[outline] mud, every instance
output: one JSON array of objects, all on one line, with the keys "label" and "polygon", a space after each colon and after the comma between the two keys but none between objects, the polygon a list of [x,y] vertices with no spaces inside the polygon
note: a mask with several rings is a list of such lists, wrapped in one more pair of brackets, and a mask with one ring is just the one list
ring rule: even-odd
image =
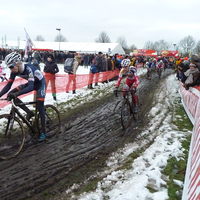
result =
[{"label": "mud", "polygon": [[159,87],[159,82],[166,78],[169,74],[173,73],[173,70],[167,69],[162,79],[158,79],[154,74],[151,80],[147,80],[145,76],[140,76],[140,84],[138,90],[141,104],[142,102],[141,112],[141,116],[137,122],[133,122],[127,130],[123,130],[119,121],[112,116],[112,112],[118,99],[111,94],[104,97],[100,100],[90,103],[84,105],[80,108],[75,110],[70,122],[69,117],[62,118],[62,125],[61,132],[58,138],[41,143],[31,144],[27,142],[18,156],[10,160],[0,161],[0,199],[4,200],[19,199],[48,199],[52,198],[65,190],[74,183],[79,183],[97,170],[101,170],[105,164],[105,160],[110,153],[121,147],[126,143],[133,141],[137,135],[143,130],[148,123],[148,113],[152,106],[153,98],[156,98],[155,90]]}]

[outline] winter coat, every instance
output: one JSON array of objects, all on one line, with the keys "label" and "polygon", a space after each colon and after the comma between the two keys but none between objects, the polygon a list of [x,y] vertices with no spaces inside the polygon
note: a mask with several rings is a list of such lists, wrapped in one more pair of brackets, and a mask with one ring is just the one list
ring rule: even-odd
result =
[{"label": "winter coat", "polygon": [[59,70],[57,64],[54,62],[52,62],[46,61],[44,68],[44,72],[47,73],[55,74],[59,72]]},{"label": "winter coat", "polygon": [[98,72],[102,72],[103,70],[102,62],[102,58],[98,56],[96,56],[95,61],[97,61],[97,66]]},{"label": "winter coat", "polygon": [[73,70],[73,72],[71,73],[76,74],[76,72],[78,68],[78,67],[81,62],[82,57],[78,55],[79,56],[75,56],[74,59],[75,59],[72,66]]},{"label": "winter coat", "polygon": [[185,72],[184,74],[187,78],[185,81],[185,87],[188,88],[196,85],[197,83],[197,81],[200,77],[200,73],[198,68],[193,68],[195,69],[190,69]]},{"label": "winter coat", "polygon": [[102,61],[102,71],[108,71],[108,69],[107,58],[103,58]]}]

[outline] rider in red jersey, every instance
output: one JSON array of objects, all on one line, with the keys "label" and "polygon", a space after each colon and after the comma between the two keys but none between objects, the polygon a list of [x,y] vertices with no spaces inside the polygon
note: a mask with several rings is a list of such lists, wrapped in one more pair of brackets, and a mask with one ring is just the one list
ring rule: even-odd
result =
[{"label": "rider in red jersey", "polygon": [[131,90],[132,100],[133,105],[134,103],[134,112],[137,112],[137,106],[136,108],[137,102],[136,88],[138,87],[139,82],[139,78],[136,73],[137,71],[136,67],[132,66],[129,67],[130,63],[130,60],[128,59],[123,59],[121,63],[122,69],[121,69],[119,74],[118,79],[115,90],[114,91],[115,95],[117,92],[118,88],[120,85],[123,75],[127,75],[125,85],[123,87],[123,97],[125,97],[126,93],[126,91]]},{"label": "rider in red jersey", "polygon": [[164,67],[164,64],[162,60],[160,60],[157,66],[157,69],[158,77],[161,78],[162,71]]}]

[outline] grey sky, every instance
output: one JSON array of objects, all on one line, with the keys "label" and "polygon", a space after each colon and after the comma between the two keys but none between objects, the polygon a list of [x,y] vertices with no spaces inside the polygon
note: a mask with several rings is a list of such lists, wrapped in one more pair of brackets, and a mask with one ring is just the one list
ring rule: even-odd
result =
[{"label": "grey sky", "polygon": [[118,37],[125,37],[128,46],[135,44],[137,48],[143,48],[145,42],[150,41],[154,42],[163,39],[167,42],[173,43],[177,43],[186,36],[191,35],[196,41],[200,40],[200,0],[122,0],[102,0],[98,1],[92,0],[75,0],[77,1],[61,0],[50,1],[44,0],[36,0],[32,1],[22,0],[1,1],[0,14],[0,25],[1,29],[0,34],[1,39],[0,46],[2,43],[2,39],[6,34],[7,41],[12,40],[16,40],[19,36],[21,41],[26,39],[24,27],[33,41],[37,35],[42,35],[46,41],[53,41],[59,32],[55,28],[61,28],[61,34],[70,42],[93,42],[99,35],[104,30],[110,38],[111,42],[116,42]]}]

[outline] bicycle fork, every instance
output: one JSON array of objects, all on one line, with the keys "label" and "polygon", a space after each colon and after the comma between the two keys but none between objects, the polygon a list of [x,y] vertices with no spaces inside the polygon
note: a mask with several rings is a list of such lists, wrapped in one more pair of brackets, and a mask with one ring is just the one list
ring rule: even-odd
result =
[{"label": "bicycle fork", "polygon": [[15,116],[14,114],[11,114],[12,117],[8,117],[8,120],[5,133],[4,137],[7,138],[5,137],[10,137],[14,126],[14,122]]}]

